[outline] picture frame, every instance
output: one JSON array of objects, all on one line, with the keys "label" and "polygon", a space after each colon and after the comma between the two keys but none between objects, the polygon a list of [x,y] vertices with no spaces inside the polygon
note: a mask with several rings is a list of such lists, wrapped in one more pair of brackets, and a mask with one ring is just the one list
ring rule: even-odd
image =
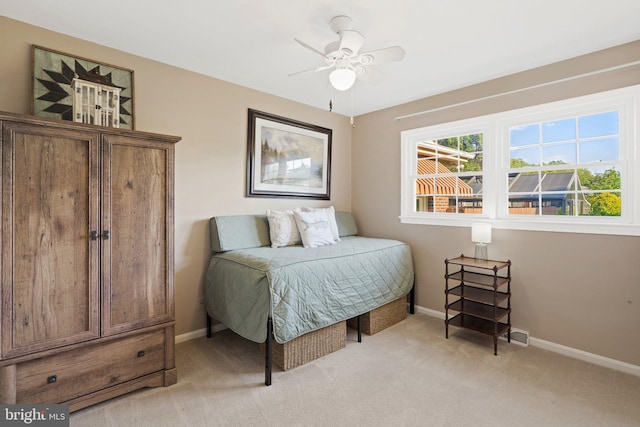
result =
[{"label": "picture frame", "polygon": [[329,200],[330,196],[332,130],[327,128],[255,110],[249,108],[248,113],[247,178],[246,197],[272,197]]},{"label": "picture frame", "polygon": [[33,74],[32,83],[32,114],[38,116],[73,121],[73,93],[71,89],[71,85],[74,78],[87,79],[87,75],[94,80],[98,80],[108,85],[120,88],[119,127],[125,129],[135,129],[134,110],[134,74],[132,70],[65,53],[35,45],[32,45]]}]

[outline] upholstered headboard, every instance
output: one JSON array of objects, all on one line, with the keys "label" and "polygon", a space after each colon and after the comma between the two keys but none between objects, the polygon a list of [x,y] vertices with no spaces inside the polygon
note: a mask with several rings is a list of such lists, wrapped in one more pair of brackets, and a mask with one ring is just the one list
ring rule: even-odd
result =
[{"label": "upholstered headboard", "polygon": [[[270,246],[269,224],[266,215],[234,215],[232,216],[219,216],[210,218],[210,227],[211,249],[214,252],[223,252],[231,250],[242,249],[265,246]],[[355,221],[350,212],[335,212],[340,237],[356,235],[358,231]]]},{"label": "upholstered headboard", "polygon": [[357,235],[358,231],[354,218],[350,212],[336,212],[335,214],[338,227],[339,236],[342,237],[348,236]]}]

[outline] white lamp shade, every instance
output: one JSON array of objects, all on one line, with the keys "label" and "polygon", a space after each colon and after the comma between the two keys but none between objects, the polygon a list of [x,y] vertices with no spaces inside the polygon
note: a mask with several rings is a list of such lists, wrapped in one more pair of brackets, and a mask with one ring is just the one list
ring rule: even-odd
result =
[{"label": "white lamp shade", "polygon": [[491,224],[485,223],[473,223],[472,226],[472,234],[471,241],[477,243],[491,243]]},{"label": "white lamp shade", "polygon": [[338,68],[330,72],[329,79],[333,87],[338,90],[343,91],[347,90],[352,87],[356,79],[356,75],[355,71],[349,68]]}]

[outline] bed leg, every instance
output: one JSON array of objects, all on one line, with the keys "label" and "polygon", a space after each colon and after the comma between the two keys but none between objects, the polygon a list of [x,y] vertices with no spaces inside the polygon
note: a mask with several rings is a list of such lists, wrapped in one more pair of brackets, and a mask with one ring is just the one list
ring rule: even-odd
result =
[{"label": "bed leg", "polygon": [[415,314],[415,275],[413,285],[410,291],[409,298],[409,310],[410,314]]},{"label": "bed leg", "polygon": [[358,342],[360,343],[362,342],[362,338],[361,315],[358,315],[357,318],[357,324]]},{"label": "bed leg", "polygon": [[206,317],[206,334],[207,338],[211,338],[212,334],[212,319],[207,312]]},{"label": "bed leg", "polygon": [[272,382],[272,345],[273,327],[273,323],[270,315],[267,322],[267,333],[265,355],[265,385],[270,386]]}]

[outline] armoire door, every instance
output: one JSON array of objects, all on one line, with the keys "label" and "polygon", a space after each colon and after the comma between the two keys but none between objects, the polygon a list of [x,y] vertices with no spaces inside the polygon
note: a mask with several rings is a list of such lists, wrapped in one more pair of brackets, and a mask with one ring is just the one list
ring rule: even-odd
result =
[{"label": "armoire door", "polygon": [[98,177],[99,135],[90,131],[68,130],[52,127],[3,121],[2,126],[2,231],[1,253],[2,339],[2,358],[20,355],[88,340],[99,336],[99,249],[97,240],[92,240],[92,231],[98,231],[99,213],[99,184]]},{"label": "armoire door", "polygon": [[103,336],[174,320],[173,296],[173,156],[173,144],[116,135],[103,135],[103,146],[102,198],[103,266],[103,307],[102,320]]}]

